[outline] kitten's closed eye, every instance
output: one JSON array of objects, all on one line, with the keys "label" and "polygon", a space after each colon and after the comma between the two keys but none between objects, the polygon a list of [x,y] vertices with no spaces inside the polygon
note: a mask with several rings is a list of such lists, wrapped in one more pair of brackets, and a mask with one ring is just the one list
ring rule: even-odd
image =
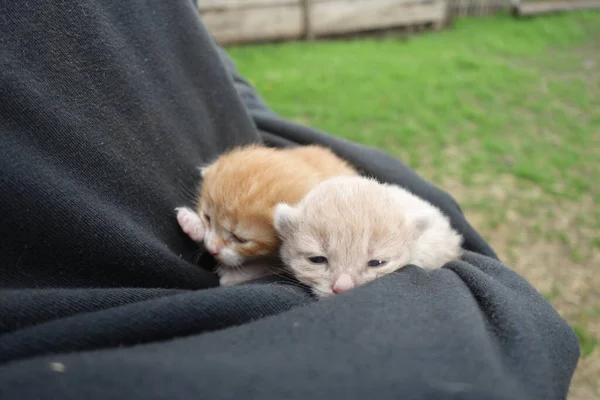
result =
[{"label": "kitten's closed eye", "polygon": [[209,217],[205,212],[204,217],[207,223],[210,223],[211,221],[210,217]]},{"label": "kitten's closed eye", "polygon": [[316,256],[314,257],[309,257],[308,259],[311,263],[318,264],[324,264],[328,261],[326,257],[320,256]]},{"label": "kitten's closed eye", "polygon": [[237,243],[240,244],[244,244],[248,242],[250,240],[242,238],[232,233],[231,236],[232,240]]},{"label": "kitten's closed eye", "polygon": [[387,262],[388,261],[380,260],[370,260],[367,264],[367,266],[372,267],[377,267],[385,265]]}]

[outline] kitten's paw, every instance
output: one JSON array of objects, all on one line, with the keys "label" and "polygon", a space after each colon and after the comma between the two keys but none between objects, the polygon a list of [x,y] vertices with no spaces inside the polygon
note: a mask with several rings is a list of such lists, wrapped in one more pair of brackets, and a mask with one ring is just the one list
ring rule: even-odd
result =
[{"label": "kitten's paw", "polygon": [[177,220],[182,230],[193,240],[199,242],[203,241],[205,233],[203,225],[197,213],[186,207],[180,207],[176,208],[177,214]]}]

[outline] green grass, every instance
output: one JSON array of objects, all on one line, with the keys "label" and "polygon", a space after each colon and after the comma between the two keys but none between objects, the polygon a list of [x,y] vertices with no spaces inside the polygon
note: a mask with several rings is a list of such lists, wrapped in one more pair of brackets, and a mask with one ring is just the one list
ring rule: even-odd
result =
[{"label": "green grass", "polygon": [[404,160],[420,173],[458,198],[469,219],[498,252],[504,261],[531,281],[575,328],[585,360],[574,381],[571,399],[589,398],[589,393],[600,393],[596,372],[600,366],[600,308],[597,292],[600,282],[598,255],[600,248],[600,167],[600,12],[578,12],[516,21],[507,16],[458,21],[454,29],[418,36],[408,40],[394,37],[239,47],[229,49],[241,73],[252,82],[271,107],[285,118],[386,151]]},{"label": "green grass", "polygon": [[578,338],[580,346],[580,350],[583,357],[586,357],[592,354],[598,344],[600,344],[600,341],[589,333],[586,329],[580,326],[574,326],[573,328]]},{"label": "green grass", "polygon": [[[576,63],[584,64],[586,54],[559,52],[562,48],[581,42],[600,26],[600,13],[578,13],[519,22],[507,17],[460,21],[454,30],[415,38],[407,42],[393,38],[330,42],[256,46],[230,49],[239,68],[259,89],[272,107],[282,115],[349,139],[398,152],[416,169],[423,163],[438,169],[448,162],[445,149],[456,147],[461,149],[461,165],[457,172],[466,181],[482,170],[511,174],[561,196],[577,198],[590,190],[589,165],[598,149],[596,132],[600,129],[600,103],[596,87],[581,76],[560,74]],[[558,52],[547,52],[549,47],[558,48]],[[426,147],[427,158],[421,157]]]}]

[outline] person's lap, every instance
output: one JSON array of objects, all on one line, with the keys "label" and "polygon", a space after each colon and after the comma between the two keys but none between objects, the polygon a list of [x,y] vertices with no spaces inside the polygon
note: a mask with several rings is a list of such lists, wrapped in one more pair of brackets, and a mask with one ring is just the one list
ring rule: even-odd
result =
[{"label": "person's lap", "polygon": [[[565,391],[577,357],[573,336],[547,303],[527,283],[498,262],[494,252],[465,219],[454,199],[389,155],[286,121],[274,113],[238,73],[223,50],[217,49],[201,22],[192,2],[136,2],[65,1],[59,4],[22,2],[0,6],[1,63],[0,74],[0,214],[0,364],[0,390],[9,398],[35,397],[41,393],[85,392],[98,399],[113,390],[121,396],[184,397],[204,393],[206,397],[223,398],[244,394],[250,397],[328,397],[333,393],[359,397],[379,387],[383,398],[394,398],[400,389],[419,397],[453,391],[443,380],[464,381],[463,394],[473,396],[506,382],[497,397],[524,398],[520,378],[502,370],[502,364],[519,369],[537,364],[539,382],[553,375],[551,399]],[[196,168],[230,147],[260,141],[273,146],[319,143],[330,147],[369,175],[404,186],[442,208],[466,239],[467,259],[430,274],[413,267],[332,301],[314,303],[301,288],[274,278],[233,288],[217,288],[210,258],[204,256],[196,266],[197,247],[179,230],[173,208],[191,202],[199,177]],[[524,343],[497,343],[487,330],[503,330],[516,320],[524,320]],[[46,364],[55,358],[66,364],[66,372],[59,380]],[[538,355],[521,358],[507,354],[526,345]],[[536,326],[552,327],[562,333],[533,335]],[[471,346],[478,354],[466,358],[458,349]],[[468,362],[462,373],[446,366]],[[100,381],[117,385],[115,390],[96,384]],[[496,320],[485,314],[493,308]],[[558,368],[556,356],[566,361]],[[473,386],[473,375],[482,386]]]}]

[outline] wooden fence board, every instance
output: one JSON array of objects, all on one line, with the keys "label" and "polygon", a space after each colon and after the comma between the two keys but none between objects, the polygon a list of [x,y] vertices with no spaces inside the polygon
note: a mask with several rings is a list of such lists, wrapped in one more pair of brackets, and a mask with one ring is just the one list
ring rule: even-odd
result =
[{"label": "wooden fence board", "polygon": [[237,10],[257,8],[265,8],[287,6],[294,6],[300,4],[300,0],[197,0],[198,7],[201,12],[216,10],[214,11],[225,10]]},{"label": "wooden fence board", "polygon": [[308,2],[304,0],[199,0],[198,4],[202,18],[207,27],[219,42],[224,44],[285,39],[296,39],[376,30],[432,23],[438,27],[444,24],[447,14],[447,0],[312,0]]},{"label": "wooden fence board", "polygon": [[519,16],[527,16],[550,13],[576,10],[593,9],[600,9],[600,0],[574,0],[570,1],[535,1],[531,2],[523,1],[519,1],[516,5],[516,14]]},{"label": "wooden fence board", "polygon": [[297,39],[302,36],[304,30],[301,9],[299,5],[280,5],[261,8],[228,9],[219,11],[201,12],[202,18],[205,24],[217,41],[224,44],[285,39]]},{"label": "wooden fence board", "polygon": [[509,10],[512,2],[511,0],[449,0],[449,17],[470,16],[482,16],[494,14],[502,10]]},{"label": "wooden fence board", "polygon": [[422,1],[374,0],[356,0],[352,1],[338,0],[317,0],[312,3],[310,19],[313,31],[316,35],[333,34],[372,30],[443,21],[446,15],[446,1],[432,1],[428,2]]}]

